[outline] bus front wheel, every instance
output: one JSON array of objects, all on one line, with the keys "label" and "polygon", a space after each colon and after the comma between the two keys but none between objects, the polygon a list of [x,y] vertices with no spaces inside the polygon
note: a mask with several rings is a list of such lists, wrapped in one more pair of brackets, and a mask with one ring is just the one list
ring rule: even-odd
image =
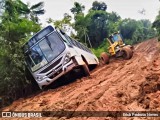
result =
[{"label": "bus front wheel", "polygon": [[82,67],[84,72],[84,76],[90,76],[90,72],[88,67],[85,63]]}]

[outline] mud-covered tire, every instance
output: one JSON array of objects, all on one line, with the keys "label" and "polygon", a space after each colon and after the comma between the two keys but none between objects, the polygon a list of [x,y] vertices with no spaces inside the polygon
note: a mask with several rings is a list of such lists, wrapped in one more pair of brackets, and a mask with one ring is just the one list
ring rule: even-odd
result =
[{"label": "mud-covered tire", "polygon": [[125,46],[128,47],[132,50],[133,53],[134,47],[135,46],[129,45]]},{"label": "mud-covered tire", "polygon": [[87,65],[85,63],[83,66],[82,64],[83,73],[84,71],[84,76],[90,76],[90,71]]},{"label": "mud-covered tire", "polygon": [[133,54],[133,52],[131,48],[129,47],[124,47],[122,50],[123,54],[122,57],[127,60],[132,58]]},{"label": "mud-covered tire", "polygon": [[108,64],[109,62],[109,56],[106,52],[102,52],[104,53],[101,53],[100,57],[102,64]]}]

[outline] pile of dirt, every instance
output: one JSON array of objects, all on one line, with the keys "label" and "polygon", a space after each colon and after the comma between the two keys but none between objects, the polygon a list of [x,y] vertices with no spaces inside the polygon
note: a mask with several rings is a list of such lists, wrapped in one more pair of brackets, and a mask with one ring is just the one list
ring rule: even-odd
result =
[{"label": "pile of dirt", "polygon": [[[135,111],[156,110],[160,110],[160,62],[159,47],[158,49],[159,44],[157,39],[151,39],[134,46],[135,50],[132,59],[126,61],[122,59],[111,61],[111,63],[106,65],[97,67],[96,69],[92,71],[90,77],[85,77],[78,79],[74,82],[64,86],[55,89],[51,89],[47,91],[42,92],[35,96],[30,97],[26,99],[20,99],[16,101],[11,105],[2,110],[9,111],[54,111],[60,110],[79,111]],[[69,119],[111,119],[109,120],[115,119],[119,119],[117,118],[90,118],[86,117],[82,118],[71,118]],[[145,119],[143,118],[129,118],[132,119]],[[121,119],[130,119],[128,118],[120,118]],[[50,119],[48,118],[42,118],[45,119]],[[144,118],[147,119],[152,119],[150,118]],[[64,80],[69,80],[69,78]],[[60,119],[65,119],[64,117]]]}]

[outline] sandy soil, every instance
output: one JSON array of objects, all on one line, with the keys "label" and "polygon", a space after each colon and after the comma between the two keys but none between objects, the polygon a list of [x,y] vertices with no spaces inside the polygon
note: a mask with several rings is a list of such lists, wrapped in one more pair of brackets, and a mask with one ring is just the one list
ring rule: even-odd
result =
[{"label": "sandy soil", "polygon": [[[33,95],[25,99],[20,99],[16,101],[11,105],[2,110],[9,111],[54,111],[58,110],[81,111],[143,111],[147,110],[152,111],[160,111],[160,62],[159,45],[157,39],[151,39],[139,44],[134,47],[134,54],[131,60],[125,60],[121,59],[113,60],[108,65],[100,66],[93,70],[90,77],[84,77],[73,82],[69,84],[55,89],[51,89],[44,91],[40,93],[35,96]],[[116,118],[92,117],[88,117],[79,118],[71,117],[67,119],[80,119],[79,120],[83,119],[94,120],[126,120],[131,119],[129,120],[149,119],[151,120],[156,119],[160,119],[160,118],[156,118],[148,117],[150,118],[141,117],[143,118],[138,117],[126,118],[124,117]],[[42,118],[47,120],[54,119],[65,119],[67,118],[51,118]],[[39,117],[35,119],[40,119]]]}]

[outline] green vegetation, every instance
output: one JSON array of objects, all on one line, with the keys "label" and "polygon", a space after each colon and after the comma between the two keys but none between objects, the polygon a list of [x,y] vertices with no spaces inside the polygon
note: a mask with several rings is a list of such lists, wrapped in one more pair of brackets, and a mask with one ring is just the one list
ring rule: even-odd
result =
[{"label": "green vegetation", "polygon": [[[1,7],[2,14],[0,18],[0,47],[0,95],[2,98],[5,105],[9,104],[13,101],[20,97],[24,97],[30,90],[30,81],[25,78],[24,71],[24,60],[21,47],[31,35],[31,33],[34,33],[41,29],[40,25],[37,20],[33,19],[33,18],[37,18],[38,12],[39,11],[34,12],[29,10],[28,6],[21,1],[19,0],[15,1],[11,0],[3,0],[1,4],[0,3]],[[35,6],[31,8],[37,9],[36,8],[41,6],[44,3],[41,3],[34,5]],[[30,15],[31,14],[30,18],[28,15]],[[40,11],[42,11],[41,8]]]},{"label": "green vegetation", "polygon": [[[1,0],[0,3],[0,97],[3,99],[4,105],[8,105],[13,101],[21,97],[23,97],[32,92],[31,83],[32,82],[25,77],[25,72],[24,57],[21,48],[24,43],[30,38],[32,34],[36,33],[41,27],[38,16],[44,14],[43,3],[44,2],[40,2],[34,5],[30,6],[24,3],[20,0]],[[109,13],[107,10],[107,5],[103,2],[99,2],[95,1],[92,5],[87,14],[84,13],[85,6],[77,2],[75,2],[73,7],[70,9],[74,17],[72,18],[70,14],[65,13],[63,20],[52,20],[51,18],[46,22],[51,23],[58,27],[62,29],[65,24],[73,28],[76,32],[71,34],[71,36],[83,43],[89,45],[89,41],[91,42],[93,51],[98,57],[102,51],[107,51],[108,43],[106,39],[111,33],[119,31],[121,32],[127,44],[135,44],[149,38],[156,37],[156,30],[160,35],[160,11],[152,27],[152,23],[148,20],[141,20],[137,21],[132,19],[122,19],[117,13],[113,12]]]},{"label": "green vegetation", "polygon": [[104,40],[100,46],[96,48],[93,48],[91,49],[95,55],[99,58],[101,53],[105,51],[108,51],[109,44],[105,38]]},{"label": "green vegetation", "polygon": [[159,13],[156,18],[156,19],[153,24],[153,27],[156,28],[159,36],[158,39],[160,42],[160,10]]}]

